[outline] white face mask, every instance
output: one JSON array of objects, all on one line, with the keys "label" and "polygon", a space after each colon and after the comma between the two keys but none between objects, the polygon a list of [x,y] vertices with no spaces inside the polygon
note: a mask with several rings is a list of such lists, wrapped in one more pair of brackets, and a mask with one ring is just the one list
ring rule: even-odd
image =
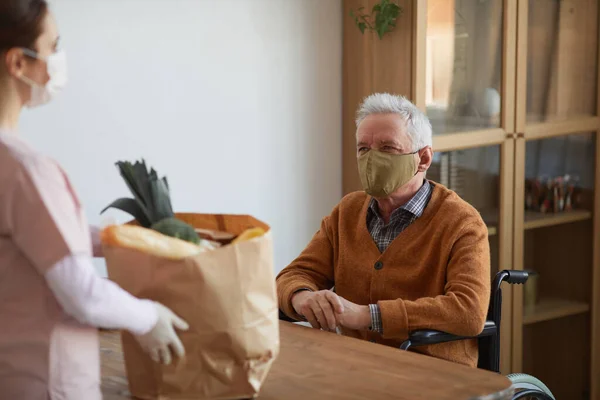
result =
[{"label": "white face mask", "polygon": [[37,53],[28,49],[23,49],[25,54],[43,61],[45,61],[48,75],[50,79],[45,85],[41,85],[22,75],[21,80],[28,84],[31,88],[31,94],[30,99],[26,105],[31,108],[47,103],[59,93],[63,89],[67,82],[67,68],[66,55],[64,51],[59,51],[50,55],[45,59],[41,58]]}]

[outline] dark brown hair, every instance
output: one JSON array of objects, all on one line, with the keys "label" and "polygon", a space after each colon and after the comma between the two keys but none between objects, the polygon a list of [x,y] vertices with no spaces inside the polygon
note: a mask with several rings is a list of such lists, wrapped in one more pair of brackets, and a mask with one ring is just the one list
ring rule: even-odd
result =
[{"label": "dark brown hair", "polygon": [[46,14],[48,7],[46,0],[0,0],[0,52],[6,51],[14,47],[23,47],[32,49],[42,30],[42,21]]}]

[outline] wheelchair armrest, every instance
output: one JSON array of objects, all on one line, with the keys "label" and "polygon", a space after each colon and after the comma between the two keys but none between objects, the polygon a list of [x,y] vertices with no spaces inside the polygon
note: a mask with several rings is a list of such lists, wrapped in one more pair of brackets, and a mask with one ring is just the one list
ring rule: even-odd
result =
[{"label": "wheelchair armrest", "polygon": [[492,321],[486,321],[483,330],[479,335],[472,337],[454,335],[446,332],[434,330],[417,330],[410,333],[408,340],[407,340],[401,344],[400,348],[405,350],[413,346],[418,346],[436,344],[454,341],[470,339],[490,336],[496,333],[497,329],[495,323]]},{"label": "wheelchair armrest", "polygon": [[428,345],[468,339],[468,337],[454,335],[446,332],[433,330],[418,330],[413,332],[408,336],[412,346]]}]

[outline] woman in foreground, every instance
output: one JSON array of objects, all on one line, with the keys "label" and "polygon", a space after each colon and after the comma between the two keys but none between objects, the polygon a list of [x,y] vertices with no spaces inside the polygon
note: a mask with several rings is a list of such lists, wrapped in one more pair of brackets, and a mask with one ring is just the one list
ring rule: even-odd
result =
[{"label": "woman in foreground", "polygon": [[133,297],[113,283],[96,275],[91,259],[101,255],[97,231],[91,232],[77,196],[64,172],[56,162],[34,150],[19,136],[18,125],[21,108],[39,106],[51,100],[66,82],[66,60],[63,52],[58,50],[58,36],[56,24],[45,0],[3,0],[0,5],[0,327],[0,399],[46,400],[50,399],[89,400],[101,399],[98,327],[129,330],[156,362],[171,363],[172,352],[181,357],[185,352],[174,328],[187,329],[187,324],[161,304]]}]

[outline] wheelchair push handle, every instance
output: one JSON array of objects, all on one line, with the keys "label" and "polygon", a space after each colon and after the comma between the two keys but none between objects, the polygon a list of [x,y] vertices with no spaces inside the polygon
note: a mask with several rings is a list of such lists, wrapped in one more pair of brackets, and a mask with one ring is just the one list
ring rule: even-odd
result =
[{"label": "wheelchair push handle", "polygon": [[505,279],[509,284],[524,284],[528,279],[529,275],[528,271],[516,270],[507,270],[507,275]]}]

